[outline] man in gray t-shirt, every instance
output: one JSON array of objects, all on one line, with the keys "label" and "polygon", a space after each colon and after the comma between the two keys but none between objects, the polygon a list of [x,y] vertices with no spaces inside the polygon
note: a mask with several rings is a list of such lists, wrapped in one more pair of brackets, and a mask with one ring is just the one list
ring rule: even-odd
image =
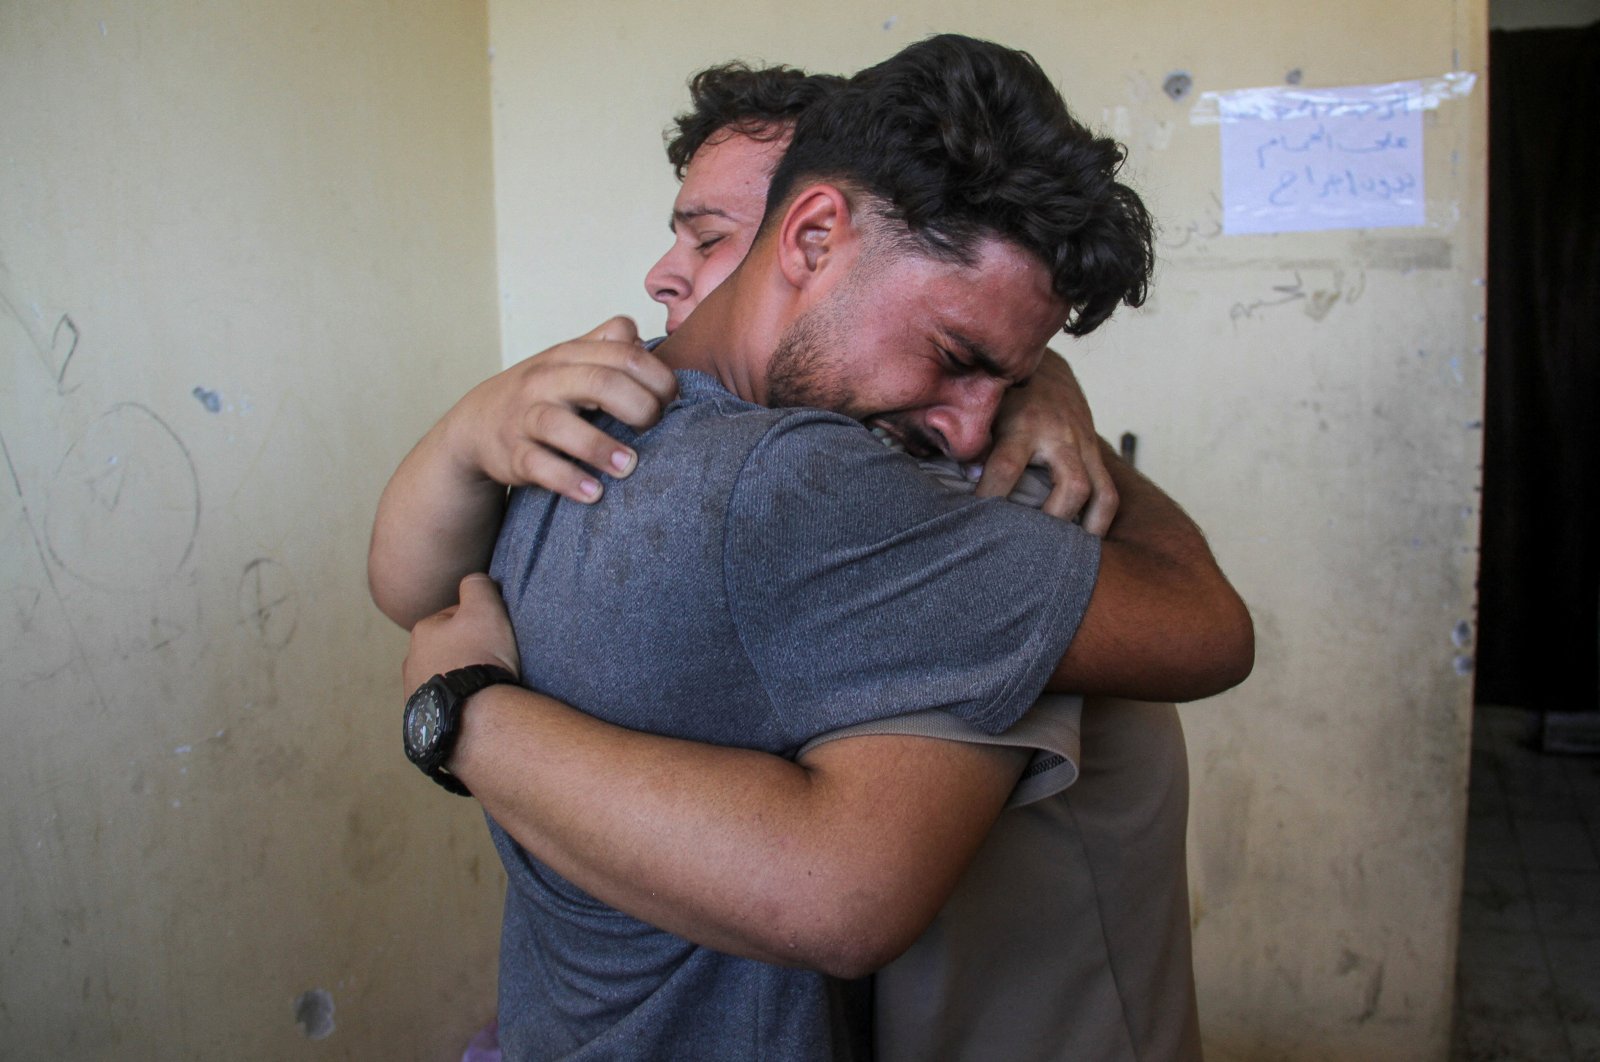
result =
[{"label": "man in gray t-shirt", "polygon": [[[606,505],[577,506],[545,491],[514,492],[491,569],[506,598],[530,686],[618,726],[790,756],[818,734],[892,714],[937,707],[991,733],[1009,728],[1030,706],[1071,639],[1093,588],[1100,542],[1076,526],[1015,505],[952,494],[853,420],[816,410],[772,410],[740,400],[705,373],[679,372],[680,400],[643,436],[607,424],[642,455],[637,472],[610,488]],[[512,882],[501,952],[501,1039],[506,1048],[535,1057],[560,1057],[584,1044],[626,1042],[642,1057],[653,1057],[716,1023],[762,1044],[787,1043],[798,1058],[832,1026],[821,976],[702,949],[596,901],[492,827]],[[1018,583],[1016,571],[1038,571],[1042,577]]]},{"label": "man in gray t-shirt", "polygon": [[[1135,197],[1110,179],[1119,156],[1071,120],[1031,60],[978,42],[937,37],[858,77],[829,111],[802,119],[750,258],[659,351],[665,362],[708,378],[660,426],[708,412],[763,424],[731,450],[739,468],[671,450],[651,454],[642,436],[640,472],[674,478],[676,519],[710,525],[717,539],[673,537],[672,517],[622,536],[632,550],[582,562],[587,597],[566,602],[577,615],[602,615],[561,652],[529,643],[529,666],[580,689],[608,654],[637,650],[686,660],[697,681],[721,675],[798,695],[799,714],[777,705],[730,741],[783,752],[806,737],[804,711],[827,711],[829,728],[850,719],[849,708],[821,707],[845,659],[807,644],[839,623],[858,634],[847,648],[882,666],[880,695],[916,697],[918,673],[956,652],[937,697],[986,726],[1006,726],[1006,705],[1027,706],[1045,683],[1187,699],[1231,685],[1249,667],[1249,622],[1190,522],[1146,482],[1116,467],[1124,514],[1105,545],[1089,607],[1072,606],[1082,556],[1061,526],[1041,517],[986,534],[998,503],[928,497],[912,525],[880,510],[904,503],[897,473],[861,428],[814,414],[773,413],[758,406],[823,406],[960,458],[980,454],[1000,392],[1030,374],[1056,325],[1087,332],[1122,297],[1138,298],[1149,264],[1148,224]],[[564,998],[550,1050],[599,1057],[826,1057],[837,1025],[819,978],[776,972],[735,1011],[716,1007],[715,953],[852,975],[882,963],[927,924],[1016,780],[1021,763],[992,749],[912,738],[864,737],[832,742],[796,760],[634,734],[526,691],[497,685],[471,697],[449,765],[505,831],[508,859],[581,888],[594,921],[626,928],[621,912],[677,936],[688,950],[664,957],[643,976],[695,1012],[664,1041],[649,1040],[652,1020],[632,1021],[653,996],[609,996],[617,953],[578,926],[582,943],[561,953],[590,984]],[[460,610],[417,625],[406,680],[471,663],[517,660],[481,579],[467,580]],[[600,505],[566,531],[559,501],[502,541],[503,576],[518,578],[513,552],[534,567],[513,601],[557,591],[538,566],[576,564],[553,544],[584,557],[583,524],[629,506]],[[995,629],[959,570],[1007,550],[1030,576],[1029,614]],[[681,605],[699,617],[645,612],[688,641],[624,632],[639,614],[595,603],[645,578],[657,598],[683,569],[703,585]],[[677,687],[670,659],[623,697],[685,707],[697,736],[728,724],[712,706],[739,702],[716,689]],[[513,874],[506,919],[534,922],[527,940],[583,922],[575,894],[552,886],[543,912]],[[873,625],[905,601],[917,632],[869,654]],[[412,456],[449,455],[461,432],[448,417]],[[917,561],[912,542],[949,525],[953,552]],[[533,992],[553,961],[544,953],[511,961]],[[677,723],[614,699],[609,709],[664,731]],[[804,594],[812,579],[828,580],[843,596]],[[984,643],[986,663],[962,666],[967,645]],[[906,657],[902,644],[937,642],[932,650]],[[630,965],[654,953],[622,948]],[[1091,188],[1062,188],[1092,172]],[[1086,156],[1064,167],[1059,151]]]}]

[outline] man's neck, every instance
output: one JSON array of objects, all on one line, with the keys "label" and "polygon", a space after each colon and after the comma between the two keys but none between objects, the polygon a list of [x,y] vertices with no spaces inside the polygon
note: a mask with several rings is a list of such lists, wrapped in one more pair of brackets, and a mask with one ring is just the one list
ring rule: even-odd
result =
[{"label": "man's neck", "polygon": [[779,333],[765,319],[771,315],[751,310],[752,300],[738,297],[740,277],[737,273],[700,303],[679,328],[656,348],[656,354],[672,369],[697,370],[714,377],[728,390],[740,398],[756,404],[765,404],[767,364]]}]

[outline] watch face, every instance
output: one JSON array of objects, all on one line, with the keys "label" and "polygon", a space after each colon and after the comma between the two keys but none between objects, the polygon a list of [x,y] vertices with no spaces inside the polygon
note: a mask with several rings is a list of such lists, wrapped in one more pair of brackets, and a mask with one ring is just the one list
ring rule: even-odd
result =
[{"label": "watch face", "polygon": [[418,689],[407,704],[404,721],[406,746],[413,756],[423,756],[430,752],[439,738],[443,712],[442,693],[431,683]]}]

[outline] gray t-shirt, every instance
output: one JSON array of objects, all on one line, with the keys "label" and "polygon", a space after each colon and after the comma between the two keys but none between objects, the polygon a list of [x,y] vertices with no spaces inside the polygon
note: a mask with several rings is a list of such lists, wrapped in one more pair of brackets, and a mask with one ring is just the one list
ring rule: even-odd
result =
[{"label": "gray t-shirt", "polygon": [[[643,436],[601,417],[600,425],[641,453],[634,475],[611,483],[601,504],[581,507],[543,491],[514,491],[490,572],[500,581],[516,629],[526,684],[623,727],[790,756],[816,735],[887,715],[943,708],[987,733],[1004,730],[1029,709],[1082,619],[1097,572],[1099,543],[1076,526],[999,500],[958,496],[933,483],[907,456],[888,451],[854,420],[816,410],[773,410],[743,402],[704,373],[679,372],[680,398]],[[490,821],[510,879],[501,941],[500,1034],[509,1059],[844,1059],[860,1031],[841,1010],[836,984],[818,974],[737,958],[697,946],[603,905],[529,855]]]}]

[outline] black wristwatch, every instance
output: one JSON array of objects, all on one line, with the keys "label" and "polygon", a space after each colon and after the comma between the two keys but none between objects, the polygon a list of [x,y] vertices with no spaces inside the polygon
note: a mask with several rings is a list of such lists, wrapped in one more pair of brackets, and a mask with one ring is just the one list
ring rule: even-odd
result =
[{"label": "black wristwatch", "polygon": [[408,698],[404,713],[404,745],[407,758],[443,788],[458,795],[471,795],[467,787],[443,767],[453,750],[461,729],[461,713],[466,700],[476,692],[496,684],[519,684],[516,676],[506,669],[492,665],[473,665],[434,676],[421,686]]}]

